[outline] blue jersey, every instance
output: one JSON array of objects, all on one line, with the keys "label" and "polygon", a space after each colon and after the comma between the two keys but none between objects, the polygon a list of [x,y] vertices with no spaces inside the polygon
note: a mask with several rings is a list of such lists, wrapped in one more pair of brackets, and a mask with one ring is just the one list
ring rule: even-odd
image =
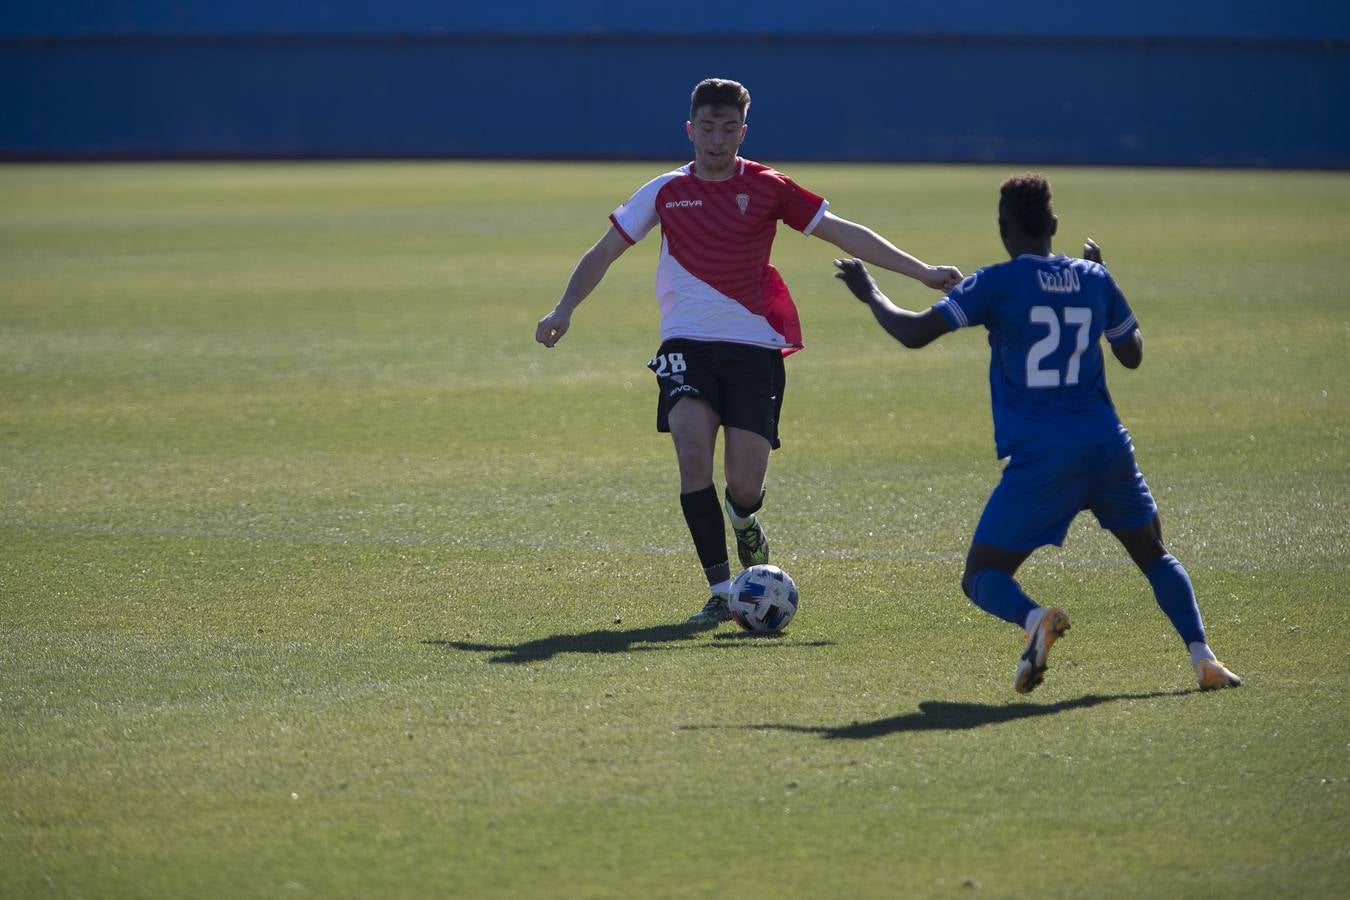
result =
[{"label": "blue jersey", "polygon": [[1103,266],[1083,259],[1026,255],[976,271],[935,305],[953,328],[980,324],[988,328],[991,351],[990,378],[996,449],[1001,459],[1016,451],[1061,446],[1129,442],[1106,387],[1100,337],[1113,342],[1130,337],[1137,323],[1127,301]]}]

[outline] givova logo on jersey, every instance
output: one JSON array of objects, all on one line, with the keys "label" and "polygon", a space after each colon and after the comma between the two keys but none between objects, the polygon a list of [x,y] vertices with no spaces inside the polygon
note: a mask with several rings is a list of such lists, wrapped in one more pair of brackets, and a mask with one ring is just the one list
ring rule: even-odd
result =
[{"label": "givova logo on jersey", "polygon": [[682,200],[672,200],[665,203],[665,209],[681,208],[702,207],[703,201],[699,199],[686,199]]},{"label": "givova logo on jersey", "polygon": [[1037,276],[1040,288],[1043,292],[1063,294],[1076,293],[1082,288],[1076,271],[1070,267],[1056,272],[1037,270]]}]

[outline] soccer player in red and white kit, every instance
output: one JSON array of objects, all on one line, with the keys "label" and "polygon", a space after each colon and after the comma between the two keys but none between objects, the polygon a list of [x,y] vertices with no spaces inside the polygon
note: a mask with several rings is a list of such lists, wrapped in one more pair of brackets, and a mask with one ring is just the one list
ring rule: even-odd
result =
[{"label": "soccer player in red and white kit", "polygon": [[609,230],[581,257],[556,307],[538,322],[535,339],[550,349],[567,333],[575,308],[595,289],[616,259],[659,224],[663,235],[656,277],[662,344],[649,364],[659,382],[657,429],[672,434],[680,476],[681,506],[712,596],[688,622],[709,628],[729,619],[730,569],[722,506],[713,483],[714,453],[719,427],[724,433],[725,508],[735,532],[739,560],[744,567],[768,562],[769,544],[756,514],[762,506],[770,450],[778,446],[778,423],[785,385],[784,357],[803,347],[797,312],[785,283],[768,261],[778,222],[831,243],[852,256],[918,280],[941,292],[953,289],[963,276],[954,266],[929,267],[869,229],[828,212],[828,202],[771,168],[739,157],[751,95],[740,83],[708,78],[694,87],[686,130],[694,149],[694,161],[649,181],[611,214]]}]

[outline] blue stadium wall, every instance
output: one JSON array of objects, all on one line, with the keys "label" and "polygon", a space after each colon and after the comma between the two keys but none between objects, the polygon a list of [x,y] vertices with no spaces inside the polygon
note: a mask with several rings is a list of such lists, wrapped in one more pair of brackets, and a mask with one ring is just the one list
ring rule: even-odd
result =
[{"label": "blue stadium wall", "polygon": [[746,154],[766,160],[860,160],[1304,167],[1350,167],[1350,3],[1345,0],[1143,0],[1095,5],[1055,0],[950,0],[700,5],[510,0],[472,5],[451,0],[138,0],[8,0],[0,6],[0,159],[430,157],[678,160],[688,156],[683,129],[690,87],[703,76],[720,75],[744,81],[754,94]]}]

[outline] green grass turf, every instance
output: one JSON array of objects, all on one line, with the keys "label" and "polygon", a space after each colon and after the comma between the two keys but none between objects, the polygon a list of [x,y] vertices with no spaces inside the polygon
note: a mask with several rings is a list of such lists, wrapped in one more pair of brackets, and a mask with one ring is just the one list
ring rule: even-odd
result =
[{"label": "green grass turf", "polygon": [[[809,349],[791,359],[782,450],[773,458],[765,517],[776,556],[802,587],[803,609],[785,637],[763,641],[678,627],[705,597],[681,518],[669,440],[652,431],[655,236],[622,258],[556,350],[535,346],[532,331],[615,206],[659,165],[337,165],[3,166],[0,181],[0,897],[82,897],[1037,897],[1320,896],[1350,881],[1350,369],[1350,178],[1346,174],[1052,169],[1064,252],[1095,236],[1143,324],[1146,364],[1108,377],[1162,509],[1170,547],[1190,568],[1215,648],[1248,682],[1240,691],[1198,694],[1181,646],[1123,553],[1084,516],[1063,548],[1041,551],[1022,572],[1034,598],[1068,608],[1074,624],[1041,690],[1021,699],[1010,688],[1019,635],[969,605],[957,585],[966,540],[998,472],[991,445],[983,335],[958,333],[917,354],[902,350],[832,281],[832,247],[783,230],[775,254],[801,305]],[[972,268],[1000,259],[993,211],[1002,168],[796,166],[789,173],[924,259]],[[918,308],[936,297],[894,276],[881,279],[896,301]]]}]

